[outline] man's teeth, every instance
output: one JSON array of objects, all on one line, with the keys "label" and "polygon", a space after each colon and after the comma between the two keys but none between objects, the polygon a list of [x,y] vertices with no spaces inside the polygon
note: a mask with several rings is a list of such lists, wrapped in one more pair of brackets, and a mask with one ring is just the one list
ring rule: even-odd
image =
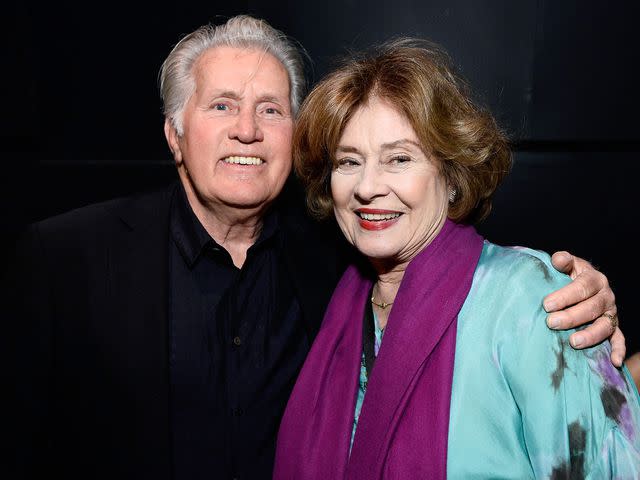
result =
[{"label": "man's teeth", "polygon": [[373,221],[390,220],[396,218],[400,216],[400,213],[375,214],[374,214],[359,212],[359,216],[364,219],[369,221]]},{"label": "man's teeth", "polygon": [[255,157],[234,156],[230,156],[222,160],[226,163],[234,164],[249,165],[259,165],[265,162],[261,158]]}]

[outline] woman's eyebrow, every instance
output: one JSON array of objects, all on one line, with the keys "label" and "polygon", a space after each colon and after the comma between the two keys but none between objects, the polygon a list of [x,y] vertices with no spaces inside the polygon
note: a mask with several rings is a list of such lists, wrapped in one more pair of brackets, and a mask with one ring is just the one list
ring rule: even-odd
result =
[{"label": "woman's eyebrow", "polygon": [[405,146],[410,145],[415,147],[422,151],[422,146],[417,142],[413,140],[409,139],[400,139],[395,141],[387,143],[382,144],[381,147],[383,150],[387,150],[399,147],[400,146]]},{"label": "woman's eyebrow", "polygon": [[336,149],[337,152],[344,153],[357,153],[361,152],[355,147],[346,145],[338,145]]}]

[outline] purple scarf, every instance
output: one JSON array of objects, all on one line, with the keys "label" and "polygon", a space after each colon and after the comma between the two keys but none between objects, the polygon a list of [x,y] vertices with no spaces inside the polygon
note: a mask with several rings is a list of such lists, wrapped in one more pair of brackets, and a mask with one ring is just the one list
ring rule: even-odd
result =
[{"label": "purple scarf", "polygon": [[457,315],[467,297],[484,242],[473,228],[457,225],[447,220],[438,236],[410,262],[404,276],[385,330],[385,335],[367,389],[350,457],[349,447],[357,395],[362,351],[362,326],[365,307],[373,281],[353,266],[345,272],[332,297],[321,328],[298,378],[279,430],[274,479],[327,479],[372,480],[386,478],[418,478],[445,479],[446,473],[449,409],[454,359]]}]

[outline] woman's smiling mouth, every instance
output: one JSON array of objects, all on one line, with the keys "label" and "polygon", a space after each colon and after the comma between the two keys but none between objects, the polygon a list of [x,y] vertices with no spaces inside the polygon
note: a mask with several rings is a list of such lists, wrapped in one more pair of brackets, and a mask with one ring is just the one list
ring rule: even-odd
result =
[{"label": "woman's smiling mouth", "polygon": [[366,230],[374,230],[372,231],[382,230],[388,228],[397,222],[402,213],[395,211],[372,209],[359,209],[354,212],[359,218],[359,223],[362,228]]}]

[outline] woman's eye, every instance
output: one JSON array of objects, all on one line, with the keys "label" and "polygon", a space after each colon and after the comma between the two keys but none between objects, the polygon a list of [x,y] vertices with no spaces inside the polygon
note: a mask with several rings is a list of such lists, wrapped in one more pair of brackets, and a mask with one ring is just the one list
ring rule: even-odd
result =
[{"label": "woman's eye", "polygon": [[270,114],[278,114],[279,112],[276,108],[270,107],[269,107],[265,109],[265,113]]},{"label": "woman's eye", "polygon": [[400,164],[406,163],[411,161],[411,158],[407,156],[401,155],[399,156],[395,156],[391,158],[391,163]]},{"label": "woman's eye", "polygon": [[350,158],[344,158],[342,159],[338,159],[336,163],[336,168],[350,168],[355,167],[359,165],[359,163],[357,160]]},{"label": "woman's eye", "polygon": [[213,109],[217,111],[226,111],[229,109],[228,105],[221,103],[217,103],[213,105]]}]

